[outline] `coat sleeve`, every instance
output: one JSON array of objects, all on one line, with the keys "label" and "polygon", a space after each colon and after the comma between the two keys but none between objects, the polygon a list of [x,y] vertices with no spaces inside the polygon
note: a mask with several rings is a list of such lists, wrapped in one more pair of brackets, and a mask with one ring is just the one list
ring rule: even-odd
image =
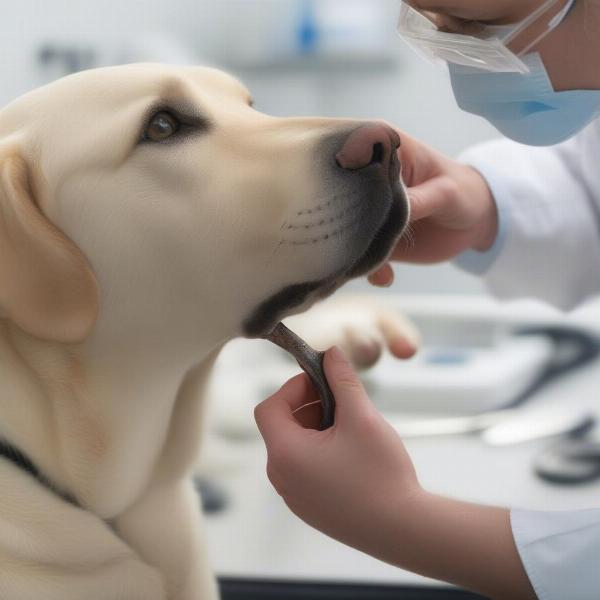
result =
[{"label": "coat sleeve", "polygon": [[532,148],[503,139],[475,147],[462,156],[462,160],[477,169],[488,182],[497,204],[500,218],[500,232],[494,247],[486,253],[468,252],[456,259],[459,267],[482,276],[492,293],[503,299],[532,297],[544,300],[562,309],[572,309],[590,297],[600,294],[600,122],[595,122],[569,142],[549,148]]},{"label": "coat sleeve", "polygon": [[539,600],[597,600],[600,596],[600,510],[592,510],[572,512],[539,512],[512,510],[511,521],[514,538],[522,561]]}]

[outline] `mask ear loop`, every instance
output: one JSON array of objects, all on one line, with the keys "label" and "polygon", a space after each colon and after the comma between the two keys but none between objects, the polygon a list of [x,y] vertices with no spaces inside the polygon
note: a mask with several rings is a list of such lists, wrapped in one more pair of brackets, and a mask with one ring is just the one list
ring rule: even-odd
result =
[{"label": "mask ear loop", "polygon": [[[507,46],[524,31],[550,10],[560,0],[548,0],[517,25],[514,30],[509,33],[502,41]],[[547,29],[538,36],[532,41],[522,50],[517,55],[522,56],[526,54],[561,24],[573,7],[575,0],[568,0],[566,4],[551,20],[548,24]]]},{"label": "mask ear loop", "polygon": [[567,16],[571,10],[576,0],[569,0],[565,6],[550,22],[546,31],[539,36],[524,49],[520,52],[520,56],[526,54],[562,23]]}]

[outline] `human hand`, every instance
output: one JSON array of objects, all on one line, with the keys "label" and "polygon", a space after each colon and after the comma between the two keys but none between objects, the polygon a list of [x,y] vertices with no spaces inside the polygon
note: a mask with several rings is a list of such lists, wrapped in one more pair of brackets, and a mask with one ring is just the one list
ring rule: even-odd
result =
[{"label": "human hand", "polygon": [[410,512],[408,508],[418,502],[421,492],[412,463],[398,435],[376,410],[351,367],[339,350],[333,349],[326,353],[324,365],[326,374],[336,400],[336,421],[333,427],[325,431],[317,431],[320,408],[309,380],[304,374],[292,379],[276,393],[256,408],[255,417],[267,448],[268,456],[267,472],[271,482],[291,510],[305,522],[333,538],[388,562],[394,562],[398,540],[388,533],[400,516]]},{"label": "human hand", "polygon": [[[401,152],[402,176],[408,192],[411,208],[411,223],[409,233],[400,240],[392,254],[390,260],[422,264],[436,263],[451,259],[468,249],[487,251],[494,243],[498,230],[498,217],[496,205],[491,192],[485,180],[479,172],[473,168],[448,158],[424,144],[401,132],[402,141]],[[393,272],[389,263],[368,278],[372,283],[379,286],[388,285],[393,278]]]},{"label": "human hand", "polygon": [[491,598],[518,600],[532,600],[536,597],[521,562],[512,535],[509,510],[473,505],[433,495],[425,491],[418,482],[413,465],[399,437],[390,425],[379,415],[354,372],[339,350],[333,348],[325,356],[325,372],[337,402],[335,426],[325,431],[316,431],[320,418],[319,404],[306,374],[299,375],[255,409],[255,417],[267,448],[268,457],[267,470],[269,478],[290,509],[306,523],[339,541],[386,562],[417,573],[477,591]]}]

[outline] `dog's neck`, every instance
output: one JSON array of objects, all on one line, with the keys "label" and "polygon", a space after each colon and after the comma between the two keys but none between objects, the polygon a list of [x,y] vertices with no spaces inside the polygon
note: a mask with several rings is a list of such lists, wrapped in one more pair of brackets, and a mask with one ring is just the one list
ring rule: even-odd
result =
[{"label": "dog's neck", "polygon": [[66,346],[42,341],[28,335],[6,321],[0,321],[0,369],[3,388],[0,395],[0,434],[26,452],[53,482],[75,496],[80,503],[106,519],[114,516],[135,500],[143,490],[162,478],[179,478],[191,470],[199,450],[202,422],[202,389],[207,382],[220,345],[215,343],[193,348],[189,344],[171,348],[164,340],[122,338],[123,344],[103,345],[101,334],[77,346]]}]

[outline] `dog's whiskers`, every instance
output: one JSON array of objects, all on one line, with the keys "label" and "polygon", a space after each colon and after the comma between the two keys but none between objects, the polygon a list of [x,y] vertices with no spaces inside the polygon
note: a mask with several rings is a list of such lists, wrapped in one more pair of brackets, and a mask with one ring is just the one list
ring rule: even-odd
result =
[{"label": "dog's whiskers", "polygon": [[412,250],[416,247],[416,242],[415,231],[412,224],[408,224],[402,237],[402,241],[403,241],[407,250]]},{"label": "dog's whiskers", "polygon": [[266,268],[269,268],[277,253],[281,247],[284,243],[284,240],[280,240],[274,249],[268,261],[267,262]]}]

